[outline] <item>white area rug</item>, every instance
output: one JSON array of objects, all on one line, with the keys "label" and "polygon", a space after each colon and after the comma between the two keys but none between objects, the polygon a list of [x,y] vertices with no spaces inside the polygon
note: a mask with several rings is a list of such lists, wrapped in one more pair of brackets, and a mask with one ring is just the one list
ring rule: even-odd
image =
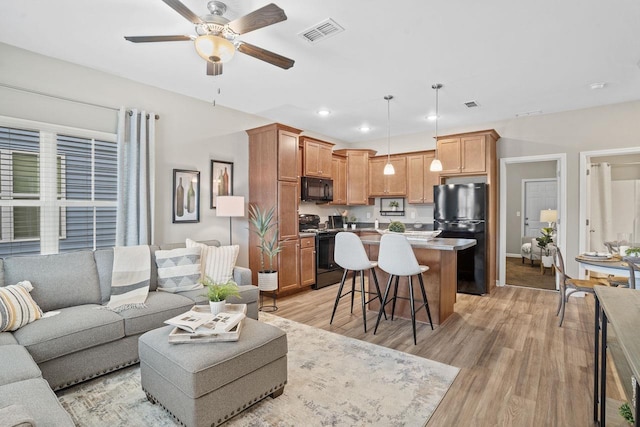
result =
[{"label": "white area rug", "polygon": [[[267,398],[230,420],[227,426],[424,426],[454,380],[459,370],[454,367],[311,327],[266,313],[260,313],[260,320],[278,327],[287,332],[288,344],[288,382],[282,395],[275,399]],[[139,368],[134,366],[57,393],[60,400],[79,426],[95,427],[104,426],[149,426],[160,427],[177,425],[163,409],[149,402],[140,387]]]}]

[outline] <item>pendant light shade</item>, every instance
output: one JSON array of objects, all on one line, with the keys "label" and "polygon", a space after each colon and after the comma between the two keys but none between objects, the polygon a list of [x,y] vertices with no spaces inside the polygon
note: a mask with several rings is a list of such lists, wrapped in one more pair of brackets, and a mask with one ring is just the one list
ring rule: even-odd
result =
[{"label": "pendant light shade", "polygon": [[436,144],[435,157],[430,166],[430,171],[435,172],[439,172],[443,170],[442,164],[438,157],[437,147],[438,135],[439,104],[438,92],[443,86],[442,84],[438,83],[432,85],[432,89],[435,89],[436,93],[436,104],[435,127],[435,138]]},{"label": "pendant light shade", "polygon": [[390,100],[393,99],[393,95],[388,95],[383,98],[387,101],[387,124],[388,154],[387,163],[384,168],[383,173],[385,175],[395,175],[395,170],[393,166],[390,161],[390,138],[391,140],[390,133]]}]

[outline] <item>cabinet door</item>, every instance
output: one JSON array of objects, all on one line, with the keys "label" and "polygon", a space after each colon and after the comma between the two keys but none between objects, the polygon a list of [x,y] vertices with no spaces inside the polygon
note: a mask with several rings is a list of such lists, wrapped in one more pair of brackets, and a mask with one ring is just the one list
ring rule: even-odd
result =
[{"label": "cabinet door", "polygon": [[282,130],[278,130],[278,180],[297,182],[298,178],[298,136],[294,133]]},{"label": "cabinet door", "polygon": [[318,152],[318,172],[320,177],[327,178],[332,178],[332,149],[330,145],[320,144]]},{"label": "cabinet door", "polygon": [[364,152],[362,153],[349,153],[347,160],[347,205],[366,205],[369,203],[368,198],[368,153]]},{"label": "cabinet door", "polygon": [[368,169],[369,177],[369,196],[373,197],[378,196],[386,196],[386,185],[384,173],[384,168],[387,162],[387,158],[378,157],[376,158],[369,159],[369,165]]},{"label": "cabinet door", "polygon": [[429,170],[431,163],[435,159],[435,154],[425,154],[424,157],[424,191],[423,195],[424,199],[424,203],[434,203],[433,185],[440,185],[440,176],[439,172],[432,172]]},{"label": "cabinet door", "polygon": [[461,172],[486,172],[486,151],[485,136],[473,136],[471,137],[465,137],[461,138]]},{"label": "cabinet door", "polygon": [[425,173],[426,164],[424,155],[411,155],[407,157],[407,200],[409,204],[418,204],[425,203],[424,199],[425,187],[424,179],[426,172]]},{"label": "cabinet door", "polygon": [[437,140],[437,155],[442,164],[443,168],[442,173],[459,173],[461,168],[460,159],[460,138],[453,138],[451,139]]},{"label": "cabinet door", "polygon": [[332,204],[337,205],[344,205],[347,203],[346,198],[346,175],[347,163],[346,158],[334,156],[332,160],[332,168],[333,190],[333,196],[334,196]]},{"label": "cabinet door", "polygon": [[300,239],[300,260],[301,264],[300,271],[300,278],[301,286],[309,286],[315,284],[316,278],[316,265],[315,238],[311,237],[309,238],[304,238]]},{"label": "cabinet door", "polygon": [[391,157],[391,163],[394,167],[395,174],[386,176],[386,195],[393,196],[405,196],[407,191],[407,160],[406,156]]},{"label": "cabinet door", "polygon": [[282,240],[298,238],[298,202],[299,198],[298,191],[298,183],[296,182],[278,181],[278,218],[277,218],[280,236],[279,239]]},{"label": "cabinet door", "polygon": [[281,251],[278,258],[278,273],[279,291],[285,291],[299,288],[299,276],[300,260],[298,239],[293,240],[288,240],[280,242]]},{"label": "cabinet door", "polygon": [[321,142],[304,139],[304,175],[308,176],[324,178],[331,178],[331,172],[332,150],[331,146]]}]

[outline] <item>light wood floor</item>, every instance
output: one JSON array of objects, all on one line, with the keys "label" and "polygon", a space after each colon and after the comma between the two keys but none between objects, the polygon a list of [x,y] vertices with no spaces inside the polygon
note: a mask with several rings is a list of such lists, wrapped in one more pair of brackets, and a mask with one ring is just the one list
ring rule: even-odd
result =
[{"label": "light wood floor", "polygon": [[564,426],[592,426],[593,341],[594,301],[592,296],[570,299],[562,329],[558,327],[556,314],[557,292],[506,286],[487,296],[458,295],[454,315],[433,332],[428,325],[418,325],[418,345],[413,345],[411,322],[406,320],[382,321],[375,337],[373,331],[376,315],[371,311],[368,316],[368,332],[364,334],[358,293],[353,315],[349,314],[349,302],[346,297],[341,300],[333,325],[329,323],[337,286],[318,289],[278,299],[276,315],[319,328],[459,367],[461,371],[427,426]]}]

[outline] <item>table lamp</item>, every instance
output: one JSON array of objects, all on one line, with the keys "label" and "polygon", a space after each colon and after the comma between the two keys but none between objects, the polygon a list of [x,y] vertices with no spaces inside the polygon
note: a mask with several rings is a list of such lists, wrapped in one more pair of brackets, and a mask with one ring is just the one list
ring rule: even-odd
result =
[{"label": "table lamp", "polygon": [[548,210],[544,210],[540,211],[540,222],[547,222],[549,228],[552,228],[552,223],[558,222],[557,221],[557,210],[547,209]]},{"label": "table lamp", "polygon": [[216,201],[216,216],[221,217],[229,217],[230,227],[230,246],[232,243],[232,217],[244,217],[245,213],[245,200],[244,196],[217,196]]}]

